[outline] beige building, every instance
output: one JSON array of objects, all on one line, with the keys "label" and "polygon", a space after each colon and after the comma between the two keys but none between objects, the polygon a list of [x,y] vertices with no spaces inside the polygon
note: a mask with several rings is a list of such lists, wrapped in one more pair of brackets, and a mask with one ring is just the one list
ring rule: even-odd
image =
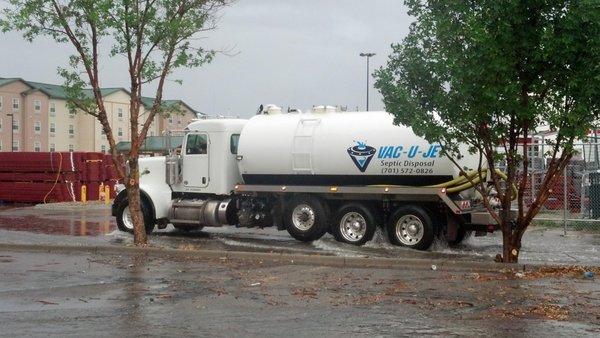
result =
[{"label": "beige building", "polygon": [[[0,78],[0,151],[89,151],[104,152],[108,150],[108,143],[99,122],[92,116],[82,112],[68,110],[66,93],[63,86],[28,81],[18,78]],[[109,121],[116,142],[130,140],[130,124],[129,111],[130,95],[128,91],[122,88],[104,88],[102,90]],[[181,100],[165,100],[164,105],[173,108],[168,115],[156,117],[148,132],[148,136],[162,135],[166,130],[182,130],[200,114]],[[143,98],[140,120],[144,120],[152,106],[154,100],[150,98]]]}]

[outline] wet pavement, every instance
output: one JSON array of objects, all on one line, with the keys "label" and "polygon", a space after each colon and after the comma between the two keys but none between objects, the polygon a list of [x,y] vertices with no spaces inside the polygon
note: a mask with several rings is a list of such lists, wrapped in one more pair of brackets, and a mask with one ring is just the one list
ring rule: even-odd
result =
[{"label": "wet pavement", "polygon": [[[357,247],[336,242],[330,234],[312,243],[302,243],[293,239],[284,231],[278,231],[272,228],[252,229],[230,227],[214,228],[206,228],[201,231],[181,232],[170,226],[163,230],[157,230],[149,239],[153,246],[170,248],[272,252],[331,255],[354,257],[398,257],[434,259],[445,258],[460,260],[490,261],[497,253],[501,252],[501,238],[499,233],[481,237],[470,237],[457,248],[449,248],[441,242],[436,242],[428,252],[421,252],[390,245],[382,231],[377,232],[374,240],[361,247]],[[81,245],[132,245],[132,235],[116,230],[115,218],[110,215],[110,207],[102,204],[92,203],[84,207],[80,204],[61,203],[55,204],[0,209],[0,243],[76,244]],[[587,233],[579,231],[571,231],[565,236],[560,228],[532,227],[524,237],[524,244],[521,256],[522,262],[537,263],[556,263],[590,265],[600,266],[600,233]]]},{"label": "wet pavement", "polygon": [[[600,336],[600,285],[595,278],[585,278],[583,268],[529,268],[525,271],[512,271],[499,264],[495,270],[452,270],[443,266],[434,270],[401,263],[389,269],[340,267],[295,264],[291,261],[264,261],[257,259],[202,258],[191,255],[128,253],[116,248],[132,245],[132,236],[118,231],[108,207],[100,204],[81,205],[57,204],[0,209],[0,244],[65,244],[71,246],[109,245],[115,247],[115,253],[94,254],[75,250],[65,252],[0,250],[0,336],[211,336],[353,336],[529,336]],[[312,254],[354,257],[386,257],[489,262],[501,248],[499,235],[471,238],[453,250],[437,242],[430,251],[422,252],[391,246],[381,232],[362,248],[341,244],[328,235],[312,243],[302,243],[275,229],[238,229],[233,227],[215,228],[185,233],[169,227],[150,236],[151,246],[166,248]],[[600,235],[574,231],[564,238],[560,229],[535,227],[526,234],[522,256],[524,262],[559,262],[599,266],[597,252]],[[588,268],[598,279],[600,268]]]},{"label": "wet pavement", "polygon": [[560,270],[527,271],[521,276],[512,271],[482,272],[416,270],[408,266],[395,269],[349,268],[298,265],[250,260],[235,260],[170,257],[152,257],[145,254],[97,255],[78,252],[63,254],[45,252],[3,251],[0,257],[0,336],[12,337],[17,336],[103,336],[112,337],[153,336],[278,337],[282,336],[303,337],[326,336],[336,337],[393,336],[509,336],[513,337],[596,336],[600,333],[600,285],[594,280],[583,279],[579,270]]}]

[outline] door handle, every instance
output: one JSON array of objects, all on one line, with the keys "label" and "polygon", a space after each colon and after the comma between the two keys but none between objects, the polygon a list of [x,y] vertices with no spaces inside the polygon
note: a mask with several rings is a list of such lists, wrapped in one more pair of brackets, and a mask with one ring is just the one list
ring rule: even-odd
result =
[{"label": "door handle", "polygon": [[202,184],[206,184],[206,177],[202,177]]}]

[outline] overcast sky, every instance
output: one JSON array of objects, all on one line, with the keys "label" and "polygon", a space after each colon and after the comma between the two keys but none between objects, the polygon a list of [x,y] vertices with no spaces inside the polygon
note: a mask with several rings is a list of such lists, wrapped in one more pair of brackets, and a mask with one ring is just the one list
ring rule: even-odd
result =
[{"label": "overcast sky", "polygon": [[[371,70],[384,64],[390,51],[390,44],[401,40],[407,33],[411,21],[401,0],[238,0],[221,12],[217,30],[208,33],[203,43],[209,48],[230,51],[233,56],[219,55],[212,63],[201,68],[177,72],[173,78],[183,79],[183,86],[172,82],[165,89],[165,98],[180,98],[204,113],[250,117],[260,104],[276,103],[285,109],[289,106],[302,109],[317,105],[345,105],[352,110],[365,107],[366,87],[366,63],[358,54],[363,51],[374,52],[378,55],[371,59]],[[55,68],[59,65],[66,65],[66,60],[72,51],[68,45],[57,45],[49,39],[39,39],[31,43],[25,42],[17,32],[1,35],[0,77],[21,77],[29,80],[61,84]],[[105,60],[101,84],[106,87],[127,87],[127,71],[122,60]],[[371,93],[371,110],[383,109],[380,95],[372,88]]]}]

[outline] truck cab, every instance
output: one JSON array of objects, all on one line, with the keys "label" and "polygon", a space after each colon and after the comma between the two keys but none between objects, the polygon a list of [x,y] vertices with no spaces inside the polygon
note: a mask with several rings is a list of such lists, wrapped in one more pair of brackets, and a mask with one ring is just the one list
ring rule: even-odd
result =
[{"label": "truck cab", "polygon": [[[151,232],[155,225],[163,229],[169,222],[180,228],[199,227],[199,220],[212,224],[217,224],[216,214],[211,211],[228,197],[237,183],[241,182],[236,160],[239,137],[246,120],[240,119],[201,119],[191,123],[186,129],[181,151],[165,156],[143,158],[139,159],[140,175],[140,187],[144,216],[147,221],[147,231]],[[134,230],[128,208],[127,196],[124,185],[120,185],[112,209],[120,230],[130,232]],[[202,213],[208,214],[205,218]]]},{"label": "truck cab", "polygon": [[171,158],[169,164],[178,166],[173,171],[168,183],[175,194],[205,194],[226,195],[230,194],[234,186],[241,181],[236,159],[238,143],[241,131],[246,121],[241,119],[207,119],[196,121],[190,124],[184,138],[180,155],[171,155],[176,157]]}]

